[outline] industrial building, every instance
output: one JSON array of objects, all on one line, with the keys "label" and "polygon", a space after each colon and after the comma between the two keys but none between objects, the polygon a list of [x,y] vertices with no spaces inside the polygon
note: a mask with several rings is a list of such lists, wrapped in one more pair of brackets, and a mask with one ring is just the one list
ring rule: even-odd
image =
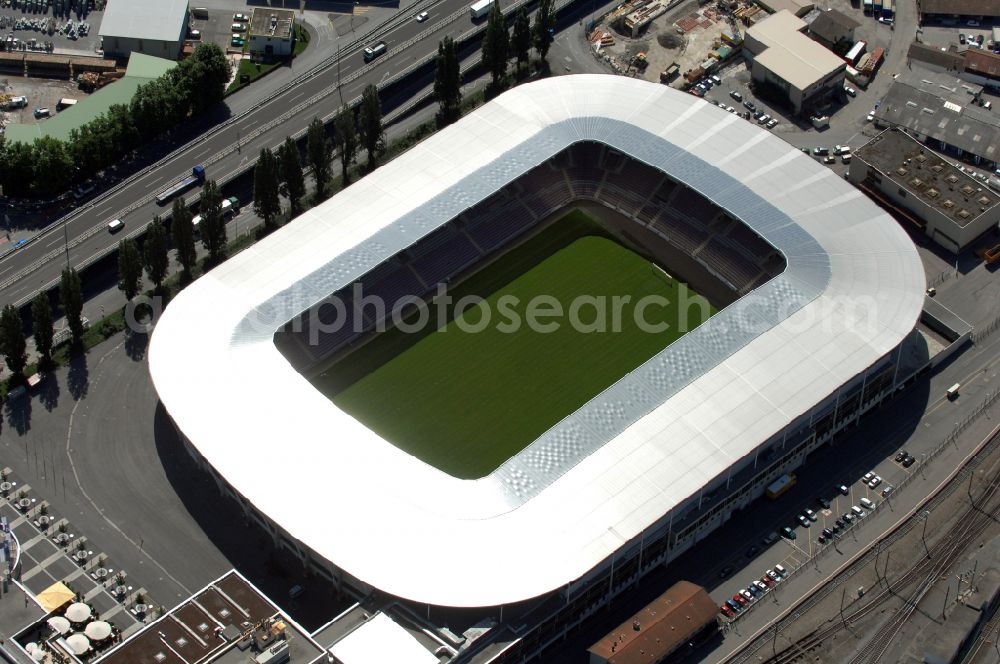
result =
[{"label": "industrial building", "polygon": [[762,7],[771,14],[775,14],[783,11],[787,11],[800,18],[806,15],[814,9],[815,4],[809,0],[758,0],[757,4]]},{"label": "industrial building", "polygon": [[687,581],[680,581],[655,600],[588,649],[591,664],[626,664],[639,663],[658,664],[665,661],[681,647],[699,638],[702,633],[710,634],[718,630],[717,607],[705,589]]},{"label": "industrial building", "polygon": [[842,90],[846,74],[845,61],[823,46],[805,35],[807,23],[785,9],[748,28],[744,44],[744,52],[751,63],[752,78],[757,82],[769,84],[786,96],[788,103],[796,113],[803,113],[823,104]]},{"label": "industrial building", "polygon": [[994,0],[918,0],[917,4],[918,14],[920,22],[933,22],[951,19],[963,20],[968,19],[982,19],[994,17],[1000,17],[1000,4]]},{"label": "industrial building", "polygon": [[104,54],[111,57],[126,58],[133,52],[174,60],[179,59],[188,27],[189,9],[187,0],[158,0],[154,2],[134,2],[130,0],[109,0],[106,7],[100,29]]},{"label": "industrial building", "polygon": [[842,42],[849,43],[854,43],[854,30],[862,24],[853,18],[835,9],[820,10],[817,15],[809,24],[809,34],[815,39],[829,48],[833,48]]},{"label": "industrial building", "polygon": [[249,29],[248,50],[253,58],[267,61],[273,59],[291,56],[294,49],[294,12],[290,10],[276,9],[264,7],[253,8]]},{"label": "industrial building", "polygon": [[[476,664],[529,661],[653,570],[673,560],[763,494],[766,486],[886,399],[908,378],[906,341],[912,338],[924,300],[925,276],[916,248],[896,222],[848,183],[771,133],[678,90],[629,78],[579,75],[543,79],[508,91],[262,240],[256,252],[239,254],[183,290],[160,318],[149,347],[149,368],[157,393],[191,455],[276,543],[296,554],[307,569],[351,595],[394,597],[430,623],[441,606],[482,617],[464,633],[427,625],[426,630],[455,648],[454,662]],[[471,234],[470,210],[501,195],[521,204],[518,224],[539,223],[570,203],[591,206],[626,222],[631,232],[671,247],[692,268],[719,284],[743,284],[729,305],[580,407],[485,477],[460,480],[400,450],[337,407],[302,376],[276,345],[275,337],[292,320],[350,284],[384,272],[396,257],[425,249],[442,229]],[[610,159],[601,165],[574,162],[582,141]],[[492,231],[493,242],[508,241],[510,216]],[[246,413],[266,393],[268,408]],[[775,268],[766,274],[754,270],[757,260]]]},{"label": "industrial building", "polygon": [[913,69],[904,72],[893,82],[874,115],[877,126],[900,128],[935,150],[990,170],[1000,167],[1000,115],[995,111],[978,105],[983,87],[950,73]]},{"label": "industrial building", "polygon": [[881,133],[855,152],[849,171],[849,180],[871,193],[908,212],[930,238],[952,252],[958,252],[968,246],[983,233],[997,226],[1000,221],[1000,193],[950,163],[902,131],[891,129]]}]

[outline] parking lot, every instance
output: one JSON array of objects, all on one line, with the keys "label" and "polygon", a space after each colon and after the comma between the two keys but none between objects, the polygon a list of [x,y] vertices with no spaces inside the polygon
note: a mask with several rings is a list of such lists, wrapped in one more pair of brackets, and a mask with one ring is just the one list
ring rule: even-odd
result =
[{"label": "parking lot", "polygon": [[[75,12],[56,12],[50,7],[45,11],[25,11],[22,3],[16,8],[6,3],[0,10],[0,31],[6,43],[13,45],[13,40],[17,39],[16,50],[29,50],[70,54],[81,54],[94,55],[98,50],[100,42],[99,29],[103,15],[103,11]],[[46,43],[51,44],[51,51],[45,48]]]},{"label": "parking lot", "polygon": [[193,38],[198,36],[201,42],[218,44],[225,51],[229,49],[237,51],[243,50],[238,46],[232,44],[232,34],[246,34],[246,32],[234,31],[233,26],[237,25],[248,29],[249,21],[234,21],[234,15],[239,13],[249,18],[250,10],[244,7],[237,6],[233,10],[219,9],[207,9],[207,18],[200,18],[192,14],[189,26],[192,32],[188,34]]},{"label": "parking lot", "polygon": [[8,78],[0,80],[0,90],[9,95],[27,97],[27,105],[22,108],[3,111],[4,123],[11,122],[22,124],[33,124],[42,122],[47,118],[34,118],[34,108],[48,108],[55,116],[58,101],[63,98],[82,99],[87,95],[72,81],[53,79],[27,78]]}]

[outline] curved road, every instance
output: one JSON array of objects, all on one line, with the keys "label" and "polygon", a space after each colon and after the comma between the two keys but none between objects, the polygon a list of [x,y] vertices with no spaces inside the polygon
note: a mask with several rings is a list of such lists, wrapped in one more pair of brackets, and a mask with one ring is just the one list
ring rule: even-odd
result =
[{"label": "curved road", "polygon": [[[364,62],[361,51],[365,43],[354,43],[337,57],[335,52],[323,66],[304,75],[288,89],[256,104],[248,112],[212,129],[160,161],[42,231],[32,242],[0,259],[0,300],[22,306],[39,290],[54,287],[66,262],[65,243],[69,244],[69,263],[78,268],[85,267],[111,249],[127,234],[139,234],[151,218],[170,209],[155,205],[154,195],[187,174],[194,164],[205,164],[208,178],[224,182],[242,170],[263,147],[275,148],[288,136],[303,132],[313,117],[330,118],[342,104],[359,98],[366,85],[383,83],[404,73],[416,63],[436,52],[439,41],[447,35],[457,38],[475,27],[467,13],[468,0],[441,0],[437,2],[420,2],[389,21],[385,29],[374,29],[371,39],[383,39],[389,47],[388,54],[369,64]],[[127,232],[112,236],[104,229],[109,219],[123,218]],[[431,18],[421,24],[413,20],[413,11],[428,10]],[[199,192],[196,188],[188,193],[189,200]]]}]

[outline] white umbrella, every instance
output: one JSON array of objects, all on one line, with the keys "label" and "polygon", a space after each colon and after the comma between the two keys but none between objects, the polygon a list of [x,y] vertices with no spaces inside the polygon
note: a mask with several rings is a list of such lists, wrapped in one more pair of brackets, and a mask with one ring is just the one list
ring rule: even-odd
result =
[{"label": "white umbrella", "polygon": [[102,621],[94,621],[86,625],[84,632],[87,637],[93,641],[101,641],[107,638],[111,635],[111,626],[108,622]]},{"label": "white umbrella", "polygon": [[71,623],[81,623],[86,621],[91,615],[91,610],[89,606],[83,603],[78,602],[70,605],[65,612],[65,616]]},{"label": "white umbrella", "polygon": [[47,623],[54,631],[61,635],[67,634],[70,630],[70,623],[68,619],[62,616],[53,616],[48,619]]},{"label": "white umbrella", "polygon": [[25,648],[25,649],[34,661],[44,661],[46,655],[45,651],[40,648],[36,643],[30,641]]},{"label": "white umbrella", "polygon": [[66,638],[66,642],[72,650],[74,654],[79,655],[85,654],[90,648],[90,643],[87,637],[81,633],[75,633]]}]

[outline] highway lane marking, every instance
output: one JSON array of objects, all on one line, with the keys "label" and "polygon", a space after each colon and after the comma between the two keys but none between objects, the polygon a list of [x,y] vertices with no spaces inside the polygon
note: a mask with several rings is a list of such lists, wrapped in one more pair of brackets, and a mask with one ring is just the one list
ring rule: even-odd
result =
[{"label": "highway lane marking", "polygon": [[306,93],[307,92],[303,91],[295,95],[289,99],[289,102],[294,102],[303,97]]},{"label": "highway lane marking", "polygon": [[[71,445],[74,420],[79,406],[84,403],[84,398],[76,401],[70,413],[65,446],[66,453],[76,484],[84,498],[88,501],[99,515],[117,532],[151,562],[167,577],[172,581],[188,595],[193,593],[185,585],[178,580],[162,565],[156,560],[136,542],[125,533],[115,522],[111,520],[89,495],[82,484],[73,458]],[[98,360],[96,369],[100,369],[104,361],[112,354],[124,346],[124,341],[117,344],[109,350]],[[96,375],[91,384],[98,380],[100,376]]]}]

